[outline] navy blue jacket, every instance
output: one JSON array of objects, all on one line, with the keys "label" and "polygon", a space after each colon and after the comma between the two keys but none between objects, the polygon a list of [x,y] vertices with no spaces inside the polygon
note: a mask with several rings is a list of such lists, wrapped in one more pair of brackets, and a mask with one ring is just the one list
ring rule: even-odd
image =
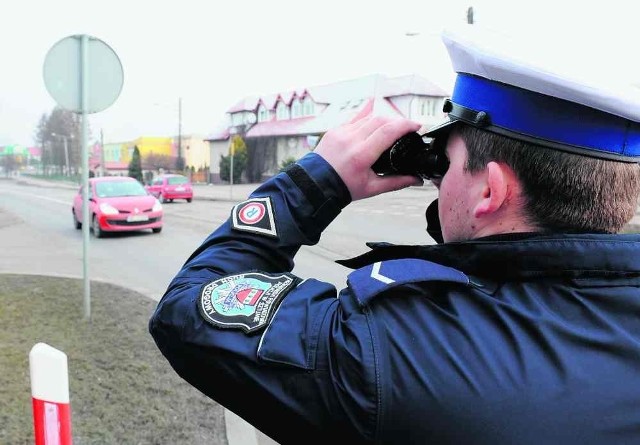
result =
[{"label": "navy blue jacket", "polygon": [[320,156],[309,154],[291,169],[262,184],[247,202],[235,207],[229,220],[203,242],[171,282],[150,321],[150,333],[177,373],[209,397],[229,408],[280,443],[320,443],[340,439],[341,443],[458,444],[640,444],[640,235],[581,234],[500,236],[432,246],[380,246],[349,263],[357,267],[348,277],[348,287],[339,291],[331,284],[292,276],[293,258],[301,245],[314,245],[326,227],[349,201],[349,193],[333,169]]}]

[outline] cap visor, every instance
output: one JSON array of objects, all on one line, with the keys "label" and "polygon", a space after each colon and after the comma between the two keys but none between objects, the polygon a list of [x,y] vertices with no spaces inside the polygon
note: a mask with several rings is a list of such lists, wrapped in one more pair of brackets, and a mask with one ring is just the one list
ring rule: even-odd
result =
[{"label": "cap visor", "polygon": [[447,119],[447,120],[430,128],[424,135],[425,136],[432,138],[439,136],[447,135],[452,129],[453,125],[457,123],[457,120]]}]

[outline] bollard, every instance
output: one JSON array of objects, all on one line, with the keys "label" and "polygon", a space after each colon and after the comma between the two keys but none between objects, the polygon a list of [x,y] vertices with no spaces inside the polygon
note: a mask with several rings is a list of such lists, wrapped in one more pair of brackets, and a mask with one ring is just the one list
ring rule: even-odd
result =
[{"label": "bollard", "polygon": [[35,439],[35,445],[72,445],[69,395],[67,358],[66,354],[44,343],[37,343],[32,348],[29,354],[31,388]]}]

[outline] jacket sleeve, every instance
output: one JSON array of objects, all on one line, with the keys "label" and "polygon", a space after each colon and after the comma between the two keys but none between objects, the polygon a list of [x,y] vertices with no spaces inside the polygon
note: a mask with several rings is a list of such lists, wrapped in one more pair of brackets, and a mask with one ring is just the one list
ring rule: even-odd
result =
[{"label": "jacket sleeve", "polygon": [[[348,190],[336,173],[320,156],[310,153],[288,170],[265,182],[244,202],[263,204],[267,214],[258,225],[252,226],[251,215],[241,203],[235,207],[229,220],[212,233],[189,258],[172,281],[150,320],[149,330],[160,350],[180,376],[211,398],[236,413],[280,443],[317,443],[338,437],[356,442],[374,434],[377,408],[377,390],[372,341],[365,314],[346,288],[337,299],[337,290],[333,285],[312,279],[302,280],[292,275],[293,258],[300,246],[316,244],[322,232],[350,200]],[[272,311],[265,311],[264,325],[247,317],[248,322],[225,322],[219,313],[210,318],[207,311],[214,304],[231,306],[240,319],[253,295],[264,295],[273,291]],[[238,304],[234,296],[242,295],[245,303]]]}]

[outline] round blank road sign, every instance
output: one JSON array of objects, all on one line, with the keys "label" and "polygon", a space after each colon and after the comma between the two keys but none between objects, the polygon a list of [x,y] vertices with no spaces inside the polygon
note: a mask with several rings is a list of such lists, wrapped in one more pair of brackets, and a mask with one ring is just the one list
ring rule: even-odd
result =
[{"label": "round blank road sign", "polygon": [[[84,112],[93,113],[103,111],[115,102],[121,92],[123,83],[123,70],[119,59],[114,50],[101,40],[91,36],[73,35],[59,41],[50,49],[45,58],[43,73],[46,87],[49,93],[62,108],[78,113]],[[85,62],[88,81],[87,86],[87,110],[82,110],[82,65],[83,59],[82,43],[83,37],[86,37],[86,58]]]}]

